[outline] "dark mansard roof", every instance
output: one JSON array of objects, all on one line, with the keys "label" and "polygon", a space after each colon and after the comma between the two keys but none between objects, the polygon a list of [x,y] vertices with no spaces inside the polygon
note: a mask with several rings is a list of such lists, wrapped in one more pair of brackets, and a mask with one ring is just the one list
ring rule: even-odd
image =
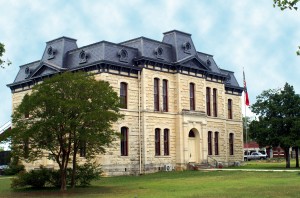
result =
[{"label": "dark mansard roof", "polygon": [[175,30],[164,33],[163,41],[158,41],[143,37],[141,37],[119,43],[114,43],[103,41],[78,48],[75,39],[64,37],[55,39],[46,43],[46,47],[41,60],[30,63],[20,66],[20,69],[13,83],[8,85],[12,91],[18,88],[32,85],[46,77],[65,71],[72,71],[79,70],[90,71],[95,69],[99,72],[108,72],[114,70],[131,74],[135,74],[147,65],[154,65],[163,68],[167,68],[170,73],[183,72],[188,75],[202,74],[197,76],[211,80],[216,80],[225,84],[226,90],[230,90],[234,93],[241,93],[243,89],[239,85],[232,71],[220,69],[211,55],[197,51],[194,45],[190,34]]}]

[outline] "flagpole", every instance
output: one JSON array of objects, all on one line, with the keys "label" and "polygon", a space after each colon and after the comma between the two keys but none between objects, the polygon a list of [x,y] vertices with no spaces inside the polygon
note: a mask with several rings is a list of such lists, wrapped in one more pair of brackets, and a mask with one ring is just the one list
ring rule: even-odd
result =
[{"label": "flagpole", "polygon": [[[247,127],[247,119],[246,106],[247,108],[246,101],[246,97],[245,88],[244,91],[244,102],[245,116],[244,123],[246,134],[246,153],[248,156],[248,136],[247,132],[248,134],[247,130],[248,132]],[[243,79],[244,89],[245,87],[245,79],[244,70],[244,66],[243,69]]]}]

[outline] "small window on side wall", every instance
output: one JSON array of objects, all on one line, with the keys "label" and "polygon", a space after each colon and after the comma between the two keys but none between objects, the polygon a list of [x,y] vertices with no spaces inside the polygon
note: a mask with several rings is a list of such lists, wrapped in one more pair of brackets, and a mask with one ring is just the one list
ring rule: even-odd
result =
[{"label": "small window on side wall", "polygon": [[121,156],[128,156],[128,128],[126,127],[122,127],[121,130]]},{"label": "small window on side wall", "polygon": [[120,85],[120,102],[121,108],[127,109],[127,92],[128,94],[127,87],[127,83],[123,82],[121,82]]},{"label": "small window on side wall", "polygon": [[230,155],[234,155],[234,135],[235,134],[231,133],[229,135],[229,151]]}]

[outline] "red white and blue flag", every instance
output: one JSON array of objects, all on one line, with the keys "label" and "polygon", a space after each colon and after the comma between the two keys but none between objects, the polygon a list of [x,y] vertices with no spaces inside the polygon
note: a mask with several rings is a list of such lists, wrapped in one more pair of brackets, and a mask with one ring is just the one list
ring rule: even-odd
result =
[{"label": "red white and blue flag", "polygon": [[246,82],[245,78],[245,74],[243,70],[243,75],[244,89],[245,101],[245,105],[248,106],[250,105],[249,99],[248,95]]}]

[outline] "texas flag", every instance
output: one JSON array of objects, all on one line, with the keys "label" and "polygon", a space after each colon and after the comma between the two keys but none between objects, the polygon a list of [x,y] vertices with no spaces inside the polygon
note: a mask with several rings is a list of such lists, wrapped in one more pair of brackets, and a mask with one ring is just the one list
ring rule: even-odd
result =
[{"label": "texas flag", "polygon": [[250,102],[249,104],[249,99],[247,89],[245,77],[245,74],[243,70],[243,77],[244,87],[245,101],[245,105],[248,106],[249,106]]}]

